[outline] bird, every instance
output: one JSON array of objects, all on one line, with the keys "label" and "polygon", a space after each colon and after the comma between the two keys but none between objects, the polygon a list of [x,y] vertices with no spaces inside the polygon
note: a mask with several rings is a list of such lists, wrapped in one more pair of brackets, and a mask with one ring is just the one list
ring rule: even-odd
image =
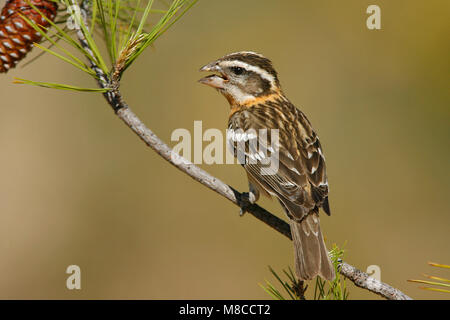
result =
[{"label": "bird", "polygon": [[258,201],[261,195],[277,199],[288,217],[294,248],[294,256],[295,274],[300,281],[311,280],[317,276],[330,281],[335,278],[335,271],[326,247],[320,226],[319,209],[330,215],[328,195],[329,188],[324,155],[318,136],[305,114],[296,107],[286,96],[282,90],[277,72],[269,59],[258,53],[251,51],[241,51],[228,54],[201,67],[199,71],[211,73],[200,79],[200,83],[216,89],[227,99],[230,106],[227,133],[227,145],[246,171],[250,191],[246,195],[245,201],[241,201],[241,214],[250,205]]}]

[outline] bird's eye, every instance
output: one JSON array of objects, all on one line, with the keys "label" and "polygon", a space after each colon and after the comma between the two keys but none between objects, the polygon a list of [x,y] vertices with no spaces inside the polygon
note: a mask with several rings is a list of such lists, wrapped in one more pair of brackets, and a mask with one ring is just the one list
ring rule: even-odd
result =
[{"label": "bird's eye", "polygon": [[231,67],[231,70],[234,74],[239,75],[240,75],[245,71],[244,68],[238,67]]}]

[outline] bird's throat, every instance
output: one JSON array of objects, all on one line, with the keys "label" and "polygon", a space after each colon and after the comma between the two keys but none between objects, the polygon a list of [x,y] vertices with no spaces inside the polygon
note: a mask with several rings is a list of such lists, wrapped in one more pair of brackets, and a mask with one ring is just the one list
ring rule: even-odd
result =
[{"label": "bird's throat", "polygon": [[225,95],[229,103],[231,108],[230,112],[230,116],[239,111],[261,104],[265,104],[269,102],[274,102],[280,99],[280,95],[281,96],[279,92],[274,92],[267,95],[260,96],[251,98],[241,102],[234,100],[232,96]]}]

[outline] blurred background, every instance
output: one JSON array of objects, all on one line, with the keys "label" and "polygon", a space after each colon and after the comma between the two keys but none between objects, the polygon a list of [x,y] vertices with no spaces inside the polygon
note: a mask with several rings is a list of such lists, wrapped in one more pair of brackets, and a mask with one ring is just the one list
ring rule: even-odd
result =
[{"label": "blurred background", "polygon": [[[427,265],[427,260],[450,264],[450,223],[449,122],[450,118],[449,59],[450,3],[445,1],[346,1],[344,5],[336,1],[316,1],[200,0],[181,20],[140,57],[122,79],[122,92],[129,105],[156,134],[169,144],[172,131],[177,128],[193,129],[194,120],[203,120],[203,129],[218,128],[225,132],[228,110],[227,101],[215,91],[198,83],[200,66],[231,52],[249,49],[262,53],[273,61],[286,94],[294,104],[305,112],[318,132],[326,155],[330,185],[331,218],[323,214],[321,221],[328,248],[334,243],[346,249],[345,261],[363,270],[370,265],[381,266],[381,279],[414,298],[441,299],[448,295],[421,290],[406,279],[421,278],[422,273],[446,275]],[[268,270],[269,265],[278,271],[294,264],[291,242],[248,214],[240,219],[237,207],[174,168],[143,144],[113,113],[100,94],[67,92],[12,84],[13,77],[91,87],[96,85],[92,79],[47,53],[30,65],[0,75],[0,298],[5,299],[223,299],[270,299],[259,285],[266,279],[276,282]],[[246,176],[239,165],[201,165],[204,169],[241,191],[247,190]],[[82,290],[67,290],[65,269],[72,264],[81,266]],[[368,31],[366,9],[372,3],[381,7],[381,30]],[[378,299],[375,295],[354,286],[347,281],[351,299]],[[277,202],[263,199],[259,204],[283,218],[283,213]],[[39,54],[36,48],[25,61]]]}]

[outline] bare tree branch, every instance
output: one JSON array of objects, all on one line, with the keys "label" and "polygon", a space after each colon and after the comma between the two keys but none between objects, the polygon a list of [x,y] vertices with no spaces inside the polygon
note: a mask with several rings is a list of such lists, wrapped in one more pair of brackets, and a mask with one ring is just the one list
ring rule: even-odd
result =
[{"label": "bare tree branch", "polygon": [[351,281],[357,286],[361,288],[366,289],[383,297],[390,300],[413,300],[401,291],[370,276],[366,273],[361,271],[354,267],[342,261],[339,266],[339,272]]},{"label": "bare tree branch", "polygon": [[[113,83],[110,76],[104,73],[95,63],[95,59],[82,31],[79,27],[76,33],[80,43],[91,55],[90,63],[92,68],[97,74],[99,88],[111,89],[103,95],[119,118],[144,141],[146,145],[150,147],[164,159],[195,180],[224,197],[239,207],[244,195],[176,153],[166,144],[155,135],[132,111],[122,98],[119,88],[119,83]],[[411,298],[399,290],[388,285],[371,277],[366,273],[344,262],[340,262],[339,272],[351,281],[357,286],[370,291],[390,300],[411,300]],[[247,212],[285,236],[292,240],[289,224],[260,206],[254,204],[247,207]],[[84,7],[80,10],[86,10]]]}]

